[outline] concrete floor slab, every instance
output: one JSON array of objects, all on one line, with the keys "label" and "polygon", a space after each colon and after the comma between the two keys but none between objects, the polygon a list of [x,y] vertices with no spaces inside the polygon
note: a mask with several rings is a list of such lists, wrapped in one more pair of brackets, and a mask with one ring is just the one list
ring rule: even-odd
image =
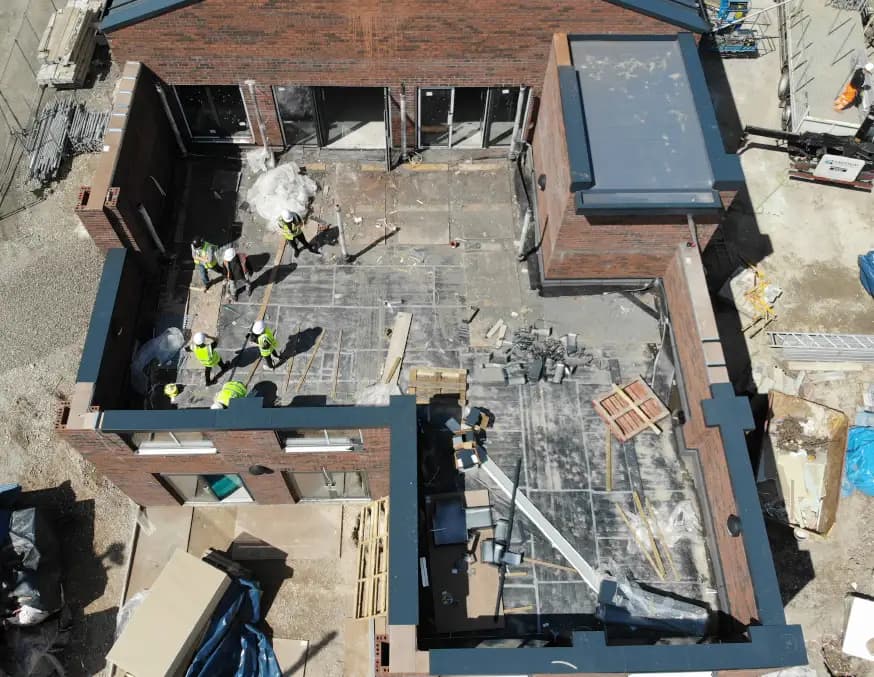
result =
[{"label": "concrete floor slab", "polygon": [[446,244],[450,241],[449,211],[447,207],[439,206],[407,207],[399,207],[392,215],[392,224],[399,228],[398,233],[392,238],[400,245],[421,245]]},{"label": "concrete floor slab", "polygon": [[450,172],[450,182],[451,200],[453,205],[511,205],[514,197],[511,177],[503,170],[471,171],[460,168]]},{"label": "concrete floor slab", "polygon": [[193,509],[187,552],[197,557],[202,557],[209,548],[226,551],[234,539],[237,514],[237,507],[197,507]]},{"label": "concrete floor slab", "polygon": [[419,206],[442,206],[448,208],[450,185],[450,173],[446,171],[401,171],[393,173],[392,179],[391,204],[393,209],[407,209]]},{"label": "concrete floor slab", "polygon": [[513,208],[510,202],[489,204],[464,204],[459,207],[453,206],[451,213],[451,230],[454,237],[459,237],[466,240],[493,239],[509,239],[513,238],[514,223]]},{"label": "concrete floor slab", "polygon": [[321,559],[331,559],[339,556],[340,527],[342,516],[342,507],[335,504],[300,504],[296,505],[249,505],[237,507],[237,516],[233,539],[237,543],[252,539],[263,542],[286,553],[288,557],[296,560]]}]

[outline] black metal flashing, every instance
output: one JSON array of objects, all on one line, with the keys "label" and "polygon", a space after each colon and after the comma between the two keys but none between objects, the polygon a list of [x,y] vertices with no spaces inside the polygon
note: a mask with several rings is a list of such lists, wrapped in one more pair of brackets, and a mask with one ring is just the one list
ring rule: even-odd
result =
[{"label": "black metal flashing", "polygon": [[595,182],[589,143],[588,131],[584,111],[584,104],[576,72],[572,66],[560,66],[557,68],[568,158],[570,179],[569,192],[576,192],[593,186]]},{"label": "black metal flashing", "polygon": [[179,8],[185,7],[201,0],[110,0],[99,26],[101,32],[108,33],[152,18]]},{"label": "black metal flashing", "polygon": [[707,148],[714,179],[713,188],[718,191],[729,190],[741,190],[745,180],[739,156],[726,152],[703,67],[698,51],[698,46],[693,36],[687,33],[682,33],[676,36],[686,68],[687,75]]},{"label": "black metal flashing", "polygon": [[107,252],[100,281],[98,286],[77,376],[77,382],[92,383],[97,381],[107,341],[111,328],[111,322],[116,303],[116,299],[124,270],[128,250],[123,248],[114,248]]},{"label": "black metal flashing", "polygon": [[683,28],[696,33],[708,33],[712,28],[698,0],[606,0],[610,3]]}]

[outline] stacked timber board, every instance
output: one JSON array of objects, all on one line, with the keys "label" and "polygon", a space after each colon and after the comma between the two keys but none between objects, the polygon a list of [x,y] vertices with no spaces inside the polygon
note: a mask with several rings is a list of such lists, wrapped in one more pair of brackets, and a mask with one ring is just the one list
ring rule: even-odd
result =
[{"label": "stacked timber board", "polygon": [[388,537],[388,514],[389,506],[387,498],[381,498],[365,506],[361,512],[359,524],[359,543],[357,556],[356,575],[357,579],[356,590],[355,619],[370,618],[386,614],[387,610]]},{"label": "stacked timber board", "polygon": [[37,74],[37,83],[41,85],[51,85],[57,87],[79,87],[83,84],[91,63],[96,43],[97,25],[101,3],[84,3],[80,1],[72,0],[66,6],[56,11],[50,18],[39,45],[38,57],[42,65]]},{"label": "stacked timber board", "polygon": [[415,367],[410,370],[409,384],[406,394],[415,395],[417,404],[428,404],[433,397],[441,395],[458,395],[459,405],[463,407],[466,403],[467,381],[467,369],[462,369],[427,367]]}]

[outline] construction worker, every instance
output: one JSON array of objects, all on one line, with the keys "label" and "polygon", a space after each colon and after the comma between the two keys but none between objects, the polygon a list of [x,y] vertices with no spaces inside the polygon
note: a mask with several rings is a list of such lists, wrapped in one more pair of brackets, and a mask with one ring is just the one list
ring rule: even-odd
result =
[{"label": "construction worker", "polygon": [[207,386],[211,385],[210,378],[212,369],[217,366],[219,370],[214,382],[226,371],[227,366],[216,349],[217,339],[207,335],[202,332],[198,332],[193,335],[192,341],[185,349],[189,352],[193,352],[198,361],[204,366],[205,384]]},{"label": "construction worker", "polygon": [[177,383],[169,383],[164,386],[163,393],[168,397],[171,404],[176,404],[177,398],[180,392]]},{"label": "construction worker", "polygon": [[838,112],[842,111],[852,106],[858,105],[862,99],[861,95],[863,90],[869,82],[874,72],[874,64],[867,63],[863,66],[857,67],[854,71],[849,81],[845,86],[841,93],[835,100],[833,104],[833,109]]},{"label": "construction worker", "polygon": [[244,398],[248,394],[246,386],[242,382],[232,380],[225,383],[219,393],[215,395],[213,404],[211,405],[211,409],[223,409],[228,407],[231,400],[237,398]]},{"label": "construction worker", "polygon": [[307,240],[304,234],[303,225],[303,221],[299,215],[291,210],[285,209],[281,214],[278,222],[279,228],[286,240],[290,243],[294,250],[294,256],[297,258],[302,250],[306,249],[319,256],[323,254],[314,247],[312,243]]},{"label": "construction worker", "polygon": [[264,368],[272,370],[276,367],[279,358],[278,349],[278,343],[272,330],[268,328],[262,320],[258,320],[253,323],[251,331],[246,337],[257,344],[261,357],[265,362]]},{"label": "construction worker", "polygon": [[236,301],[242,288],[246,289],[248,296],[251,296],[251,272],[248,268],[246,255],[238,254],[234,248],[229,248],[224,251],[223,257],[224,267],[227,283],[227,291],[228,297],[231,302]]},{"label": "construction worker", "polygon": [[204,292],[206,292],[210,284],[207,271],[215,269],[218,264],[215,245],[205,241],[202,238],[198,237],[191,242],[191,251],[194,262],[202,283]]}]

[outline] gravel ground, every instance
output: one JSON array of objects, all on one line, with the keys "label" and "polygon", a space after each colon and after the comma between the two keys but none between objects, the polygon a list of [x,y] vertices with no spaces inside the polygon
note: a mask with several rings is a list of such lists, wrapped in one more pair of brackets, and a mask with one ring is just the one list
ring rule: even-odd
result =
[{"label": "gravel ground", "polygon": [[[80,156],[63,170],[64,178],[42,199],[23,188],[19,172],[0,211],[4,215],[24,206],[29,207],[0,220],[0,340],[6,359],[0,365],[0,482],[21,482],[33,504],[46,506],[58,521],[65,569],[65,592],[73,615],[72,644],[64,656],[68,676],[101,674],[105,665],[104,657],[111,644],[124,575],[126,550],[133,523],[133,506],[129,499],[94,471],[93,467],[53,433],[54,420],[60,403],[71,395],[102,264],[102,257],[72,212],[80,186],[89,184],[98,156]],[[79,95],[93,104],[109,106],[113,77],[109,77]]]}]

